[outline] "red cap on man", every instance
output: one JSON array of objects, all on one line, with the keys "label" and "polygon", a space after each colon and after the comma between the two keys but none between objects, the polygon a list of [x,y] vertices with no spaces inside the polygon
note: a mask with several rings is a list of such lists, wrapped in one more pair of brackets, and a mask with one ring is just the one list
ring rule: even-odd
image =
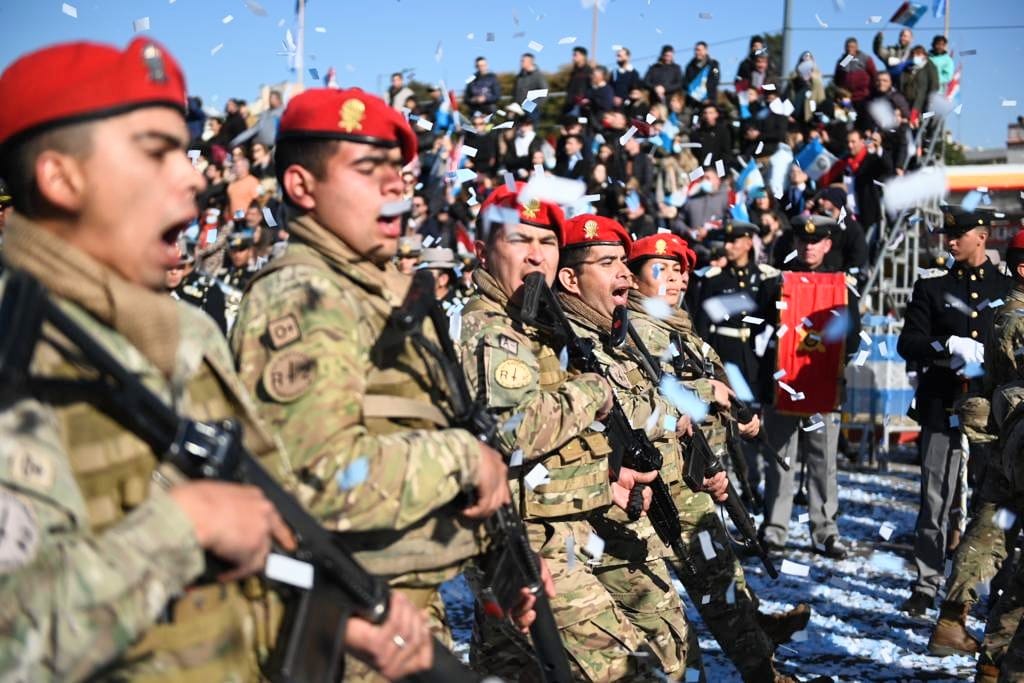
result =
[{"label": "red cap on man", "polygon": [[404,116],[389,106],[381,99],[358,88],[341,90],[332,88],[309,89],[291,99],[280,120],[277,137],[277,142],[300,139],[346,140],[384,148],[401,148],[403,163],[408,163],[415,158],[417,151],[417,139]]},{"label": "red cap on man", "polygon": [[0,147],[6,147],[27,136],[56,126],[123,114],[137,108],[152,106],[167,106],[185,113],[186,95],[184,76],[178,63],[160,43],[148,38],[136,38],[123,51],[111,46],[87,42],[64,43],[42,49],[19,58],[0,75],[0,101],[9,104],[0,108]]},{"label": "red cap on man", "polygon": [[563,250],[590,246],[611,245],[623,244],[627,257],[631,252],[632,240],[627,230],[619,223],[611,218],[590,214],[583,214],[574,217],[567,222],[563,242]]},{"label": "red cap on man", "polygon": [[629,253],[629,264],[632,265],[636,262],[650,258],[677,259],[684,268],[688,268],[688,255],[689,247],[683,239],[672,233],[662,233],[644,237],[634,242]]},{"label": "red cap on man", "polygon": [[524,182],[516,182],[514,191],[504,184],[497,187],[489,194],[481,206],[480,216],[484,222],[494,222],[490,215],[493,207],[516,210],[518,214],[518,221],[523,224],[552,230],[562,238],[564,232],[565,222],[564,214],[558,205],[550,202],[533,199],[524,204],[519,202],[519,195],[526,186]]}]

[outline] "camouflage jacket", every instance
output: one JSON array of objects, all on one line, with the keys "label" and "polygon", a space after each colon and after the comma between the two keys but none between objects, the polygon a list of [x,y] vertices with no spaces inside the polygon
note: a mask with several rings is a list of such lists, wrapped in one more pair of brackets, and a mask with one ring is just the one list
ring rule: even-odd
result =
[{"label": "camouflage jacket", "polygon": [[[61,387],[0,385],[5,408],[0,413],[0,634],[0,680],[80,680],[99,673],[120,681],[159,674],[167,680],[258,680],[256,665],[269,643],[270,620],[259,605],[242,597],[238,584],[193,585],[206,566],[191,522],[157,482],[168,485],[182,475],[168,466],[160,466],[148,445],[86,400],[78,400],[71,383]],[[250,448],[273,459],[275,443],[255,420],[255,410],[233,372],[231,356],[213,322],[196,308],[166,299],[180,333],[169,378],[123,336],[74,303],[54,297],[60,307],[135,376],[184,415],[207,420],[241,416]],[[87,366],[65,357],[67,341],[55,342],[55,332],[45,327],[29,368],[34,377],[90,382]],[[6,288],[7,276],[0,278],[0,294]],[[85,395],[97,392],[91,383]]]},{"label": "camouflage jacket", "polygon": [[280,434],[300,482],[299,498],[328,528],[348,532],[349,541],[369,570],[393,576],[414,572],[438,570],[442,574],[422,579],[423,585],[434,585],[452,574],[456,564],[479,553],[478,525],[465,521],[450,504],[458,494],[474,486],[480,449],[478,439],[464,430],[446,428],[444,383],[407,337],[391,335],[387,323],[393,309],[400,305],[410,282],[390,264],[380,268],[364,260],[307,216],[290,221],[291,240],[286,252],[254,277],[241,303],[231,341],[242,380],[256,398],[262,416]]},{"label": "camouflage jacket", "polygon": [[[479,269],[473,274],[479,290],[462,311],[460,355],[469,386],[504,425],[498,436],[502,448],[513,455],[509,470],[514,499],[524,519],[558,517],[607,508],[611,503],[607,458],[611,450],[604,435],[590,428],[608,396],[607,384],[594,374],[572,374],[559,360],[559,353],[541,333],[517,320],[518,311],[487,272]],[[538,475],[537,483],[529,478]]]}]

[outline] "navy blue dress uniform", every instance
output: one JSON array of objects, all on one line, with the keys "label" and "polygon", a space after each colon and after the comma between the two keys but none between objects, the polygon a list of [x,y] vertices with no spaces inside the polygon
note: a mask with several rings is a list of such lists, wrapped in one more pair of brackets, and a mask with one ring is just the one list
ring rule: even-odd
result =
[{"label": "navy blue dress uniform", "polygon": [[[760,358],[755,354],[755,337],[763,331],[766,321],[774,312],[774,304],[765,298],[768,291],[773,289],[769,285],[778,278],[780,271],[772,266],[755,263],[751,252],[749,261],[741,267],[730,262],[723,268],[713,268],[705,274],[699,290],[700,304],[715,297],[745,293],[750,297],[752,303],[749,309],[744,310],[726,320],[715,322],[709,318],[702,305],[694,306],[694,318],[697,332],[719,355],[723,361],[735,364],[745,377],[753,379],[759,377]],[[758,228],[751,223],[733,220],[726,223],[721,230],[723,240],[728,243],[743,237],[753,237],[759,233]]]},{"label": "navy blue dress uniform", "polygon": [[[906,311],[904,326],[897,344],[898,353],[910,364],[915,364],[919,370],[915,402],[908,414],[920,424],[922,465],[921,504],[916,526],[915,558],[918,574],[911,597],[901,607],[906,613],[919,614],[930,607],[943,580],[950,510],[956,495],[963,458],[958,430],[952,418],[954,400],[968,392],[980,390],[981,377],[966,379],[957,368],[972,351],[984,345],[991,331],[998,304],[1010,291],[1013,282],[985,257],[982,245],[972,253],[961,253],[961,258],[944,275],[917,280]],[[981,212],[969,212],[957,207],[945,207],[943,231],[951,242],[973,230],[988,231],[989,216]]]},{"label": "navy blue dress uniform", "polygon": [[[171,292],[171,296],[195,306],[202,310],[213,319],[221,331],[226,334],[227,328],[225,314],[225,297],[215,279],[193,268]],[[186,256],[186,262],[192,262],[192,256]]]},{"label": "navy blue dress uniform", "polygon": [[[846,557],[847,550],[840,537],[836,521],[838,514],[838,473],[837,456],[840,425],[838,411],[821,415],[824,427],[804,432],[801,417],[777,412],[772,405],[775,389],[773,374],[776,364],[776,339],[773,335],[769,342],[761,367],[759,388],[761,397],[765,403],[763,427],[768,443],[795,466],[786,471],[771,458],[765,465],[765,513],[761,533],[769,548],[780,549],[785,546],[792,512],[796,471],[802,468],[807,493],[810,528],[813,547],[819,552],[834,559]],[[834,220],[819,216],[813,216],[794,224],[792,232],[796,243],[818,243],[827,239],[831,241],[842,228]],[[857,349],[860,329],[859,298],[854,286],[856,279],[847,274],[849,323],[846,338],[846,350],[848,356]],[[819,266],[812,268],[798,256],[783,266],[785,271],[829,273],[841,271],[831,262],[826,257]],[[765,285],[765,297],[773,311],[780,298],[783,278],[777,277]]]}]

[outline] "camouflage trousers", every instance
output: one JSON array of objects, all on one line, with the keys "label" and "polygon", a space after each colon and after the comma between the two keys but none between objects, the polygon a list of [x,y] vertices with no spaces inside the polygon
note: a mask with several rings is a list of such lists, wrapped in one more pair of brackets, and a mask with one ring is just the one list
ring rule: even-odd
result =
[{"label": "camouflage trousers", "polygon": [[[544,560],[553,577],[557,595],[551,601],[552,611],[569,658],[574,680],[589,681],[649,681],[658,678],[660,665],[643,632],[632,623],[588,563],[589,557],[584,551],[593,528],[583,517],[557,520],[526,521],[531,546]],[[541,681],[528,640],[507,621],[498,621],[484,615],[478,605],[470,654],[471,662],[477,670],[499,676],[509,681]]]},{"label": "camouflage trousers", "polygon": [[982,502],[970,518],[965,532],[955,553],[952,570],[947,582],[946,601],[973,606],[978,600],[978,585],[992,579],[998,572],[1007,556],[1007,533],[994,522],[998,507],[995,503]]},{"label": "camouflage trousers", "polygon": [[673,487],[680,515],[683,545],[688,549],[691,567],[687,569],[674,562],[677,572],[691,599],[705,623],[726,655],[744,677],[757,676],[773,658],[774,646],[757,621],[757,599],[745,581],[745,575],[717,512],[714,502],[707,493],[695,494],[680,483]]},{"label": "camouflage trousers", "polygon": [[1024,617],[1024,563],[1019,562],[1015,568],[1013,577],[1009,589],[1002,594],[989,615],[979,661],[983,663],[995,663],[1000,665],[1000,681],[1024,681],[1024,629],[1021,624]]}]

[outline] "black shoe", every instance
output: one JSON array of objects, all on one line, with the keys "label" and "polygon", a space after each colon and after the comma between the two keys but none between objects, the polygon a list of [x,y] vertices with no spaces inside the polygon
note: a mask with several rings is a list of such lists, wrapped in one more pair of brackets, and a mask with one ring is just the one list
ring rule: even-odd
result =
[{"label": "black shoe", "polygon": [[909,598],[900,605],[899,610],[911,616],[918,617],[924,615],[926,611],[933,606],[934,597],[917,590],[915,590]]},{"label": "black shoe", "polygon": [[813,545],[814,550],[820,554],[834,560],[844,560],[848,555],[848,550],[838,536],[834,535],[827,538],[822,546],[818,546],[815,542]]}]

